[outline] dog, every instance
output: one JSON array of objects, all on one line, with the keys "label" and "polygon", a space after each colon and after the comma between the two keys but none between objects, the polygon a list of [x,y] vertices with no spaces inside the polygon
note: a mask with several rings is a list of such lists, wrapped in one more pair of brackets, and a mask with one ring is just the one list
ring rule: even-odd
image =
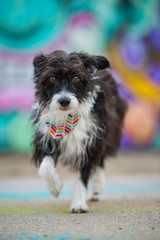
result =
[{"label": "dog", "polygon": [[64,51],[58,50],[48,54],[41,53],[35,56],[33,62],[34,69],[35,101],[32,115],[35,128],[33,144],[34,144],[34,151],[32,159],[36,166],[39,167],[39,174],[45,180],[47,187],[51,194],[57,197],[61,191],[62,187],[62,182],[56,171],[56,165],[59,160],[65,165],[68,165],[80,173],[75,186],[71,208],[71,212],[76,213],[84,213],[89,211],[86,201],[86,190],[89,179],[91,179],[92,187],[92,200],[99,200],[104,187],[104,160],[108,157],[115,156],[119,148],[123,129],[123,122],[127,106],[126,101],[118,94],[118,87],[111,73],[109,61],[103,56],[90,55],[83,52],[73,52],[68,54]]}]

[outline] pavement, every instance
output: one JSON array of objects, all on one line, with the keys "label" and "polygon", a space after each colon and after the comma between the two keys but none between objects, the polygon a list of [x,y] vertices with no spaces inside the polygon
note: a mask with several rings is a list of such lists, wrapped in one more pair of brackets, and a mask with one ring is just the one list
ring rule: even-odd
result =
[{"label": "pavement", "polygon": [[111,240],[142,240],[140,239],[160,240],[160,153],[140,152],[129,152],[127,153],[120,153],[116,159],[110,159],[106,161],[105,173],[106,175],[106,187],[100,202],[88,202],[90,212],[85,214],[73,214],[69,212],[72,194],[72,189],[78,173],[76,173],[58,163],[57,170],[64,183],[64,186],[59,198],[55,199],[48,193],[42,180],[37,173],[37,169],[31,164],[29,155],[4,154],[0,154],[0,239],[7,240],[27,239],[36,240],[46,239],[71,240],[69,239],[82,240],[88,239]]}]

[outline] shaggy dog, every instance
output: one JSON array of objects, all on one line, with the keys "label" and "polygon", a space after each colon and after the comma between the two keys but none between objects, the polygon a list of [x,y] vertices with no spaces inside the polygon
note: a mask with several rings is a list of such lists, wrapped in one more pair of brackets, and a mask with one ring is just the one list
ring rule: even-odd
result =
[{"label": "shaggy dog", "polygon": [[116,83],[112,77],[110,71],[106,69],[110,67],[110,63],[104,56],[93,56],[83,52],[77,53],[75,52],[68,54],[64,51],[59,50],[48,54],[40,54],[36,56],[33,61],[34,69],[34,80],[36,92],[36,100],[33,109],[33,121],[35,126],[33,162],[39,167],[39,173],[45,181],[49,191],[57,198],[62,188],[62,183],[56,171],[56,165],[57,161],[61,161],[65,165],[69,165],[74,169],[79,170],[80,174],[76,183],[74,194],[71,206],[71,213],[88,212],[88,207],[86,203],[86,189],[90,177],[92,184],[92,200],[99,200],[102,191],[104,186],[104,178],[103,171],[105,158],[115,155],[120,145],[120,141],[122,133],[123,121],[126,109],[126,101],[119,96]]}]

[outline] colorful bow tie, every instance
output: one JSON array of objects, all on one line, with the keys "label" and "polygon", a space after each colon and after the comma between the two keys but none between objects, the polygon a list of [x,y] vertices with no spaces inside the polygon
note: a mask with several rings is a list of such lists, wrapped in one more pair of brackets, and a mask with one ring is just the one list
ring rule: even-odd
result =
[{"label": "colorful bow tie", "polygon": [[63,120],[65,121],[56,121],[48,117],[47,112],[43,111],[43,112],[45,116],[45,122],[47,126],[49,129],[51,136],[55,139],[63,137],[65,135],[66,135],[72,131],[78,123],[81,118],[81,115],[76,114],[74,115],[68,114],[68,116]]}]

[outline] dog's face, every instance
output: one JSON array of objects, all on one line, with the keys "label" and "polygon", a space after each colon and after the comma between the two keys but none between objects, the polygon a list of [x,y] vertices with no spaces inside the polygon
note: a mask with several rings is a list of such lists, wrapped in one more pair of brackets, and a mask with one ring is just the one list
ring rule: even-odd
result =
[{"label": "dog's face", "polygon": [[104,69],[109,67],[109,62],[105,57],[99,56],[91,56],[85,53],[72,53],[68,54],[63,51],[56,51],[45,55],[41,54],[35,57],[33,62],[34,66],[34,76],[36,87],[36,96],[40,104],[51,109],[55,113],[60,113],[64,112],[71,113],[77,112],[79,105],[87,96],[89,91],[93,90],[94,81],[93,81],[95,69]]}]

